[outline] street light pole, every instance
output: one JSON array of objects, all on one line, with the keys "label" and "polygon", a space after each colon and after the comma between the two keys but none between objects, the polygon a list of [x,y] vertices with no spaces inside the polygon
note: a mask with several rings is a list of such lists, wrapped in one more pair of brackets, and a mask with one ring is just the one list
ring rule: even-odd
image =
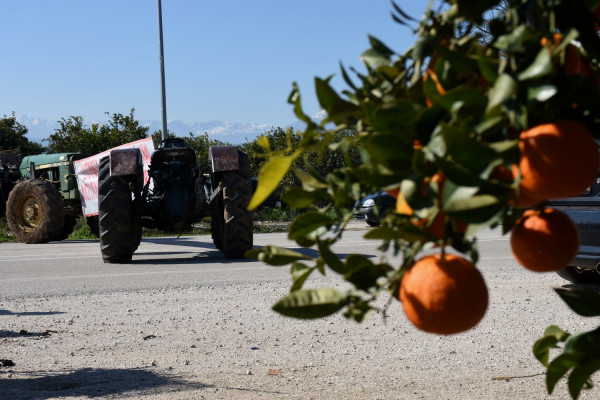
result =
[{"label": "street light pole", "polygon": [[161,75],[161,94],[162,116],[162,136],[161,138],[163,141],[167,139],[167,123],[166,104],[165,81],[164,55],[163,44],[162,14],[161,0],[158,0],[158,15],[159,37],[159,55]]}]

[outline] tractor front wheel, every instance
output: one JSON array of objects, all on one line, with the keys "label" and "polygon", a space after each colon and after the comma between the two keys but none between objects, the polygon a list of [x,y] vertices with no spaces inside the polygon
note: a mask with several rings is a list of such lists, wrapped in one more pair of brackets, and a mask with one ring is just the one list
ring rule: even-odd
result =
[{"label": "tractor front wheel", "polygon": [[[244,152],[239,152],[239,170],[221,173],[222,196],[217,203],[217,211],[212,215],[215,220],[213,226],[213,240],[218,248],[223,251],[225,258],[231,259],[244,258],[245,252],[253,248],[253,223],[252,212],[247,209],[252,193],[252,187],[248,157]],[[214,241],[215,233],[219,239]]]},{"label": "tractor front wheel", "polygon": [[19,241],[30,244],[37,243],[43,243],[55,240],[59,237],[63,228],[65,216],[64,202],[57,188],[50,182],[40,179],[24,180],[17,184],[10,193],[7,201],[6,210],[7,222],[11,231]]},{"label": "tractor front wheel", "polygon": [[110,176],[110,157],[101,158],[98,179],[99,184],[98,195],[99,223],[100,245],[104,263],[131,263],[132,256],[139,244],[141,230],[135,218],[135,212],[133,207],[132,194],[129,188],[129,181],[126,177],[118,176]]}]

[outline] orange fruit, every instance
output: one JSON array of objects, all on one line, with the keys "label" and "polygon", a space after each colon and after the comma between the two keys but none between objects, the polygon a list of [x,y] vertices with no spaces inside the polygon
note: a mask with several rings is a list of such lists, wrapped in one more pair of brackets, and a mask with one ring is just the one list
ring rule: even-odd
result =
[{"label": "orange fruit", "polygon": [[515,258],[521,265],[530,270],[538,272],[547,272],[559,270],[567,266],[577,254],[579,246],[579,236],[576,226],[568,216],[562,212],[551,208],[546,208],[540,212],[533,210],[526,211],[518,223],[513,227],[511,235],[511,247]]},{"label": "orange fruit", "polygon": [[404,275],[400,284],[399,297],[407,318],[418,328],[427,332],[446,335],[462,332],[472,328],[482,319],[486,311],[488,303],[488,290],[482,275],[474,265],[463,257],[451,254],[441,255],[437,254],[424,257],[415,263]]},{"label": "orange fruit", "polygon": [[391,196],[395,198],[397,198],[400,192],[400,188],[393,188],[395,189],[387,190],[385,191]]},{"label": "orange fruit", "polygon": [[521,133],[519,145],[521,156],[518,168],[513,166],[513,175],[518,178],[519,170],[521,175],[520,190],[520,204],[524,206],[536,204],[547,199],[569,197],[578,195],[593,183],[598,173],[599,164],[598,149],[593,137],[584,125],[575,121],[563,120],[551,123],[539,125]]}]

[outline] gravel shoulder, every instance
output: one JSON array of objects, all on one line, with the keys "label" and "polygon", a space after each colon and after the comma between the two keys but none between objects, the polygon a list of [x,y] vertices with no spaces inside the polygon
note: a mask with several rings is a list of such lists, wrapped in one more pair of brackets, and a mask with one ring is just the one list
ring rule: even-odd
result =
[{"label": "gravel shoulder", "polygon": [[[546,394],[544,369],[531,354],[531,346],[547,326],[554,323],[573,332],[594,327],[597,321],[574,316],[551,290],[566,283],[554,274],[544,275],[523,272],[506,252],[508,243],[489,240],[491,258],[486,256],[486,241],[482,240],[482,259],[480,266],[490,289],[490,305],[486,317],[474,330],[450,337],[430,335],[418,331],[403,317],[400,303],[392,301],[386,318],[377,313],[364,323],[357,324],[338,315],[315,321],[299,321],[281,317],[270,310],[271,305],[289,289],[288,272],[275,268],[271,277],[250,281],[232,275],[229,280],[149,289],[140,288],[44,297],[0,298],[0,359],[12,359],[16,366],[0,368],[0,398],[13,399],[232,399],[569,399],[563,380],[552,397]],[[311,282],[313,286],[338,285],[337,281],[321,278]],[[582,393],[581,399],[599,398],[598,389]]]}]

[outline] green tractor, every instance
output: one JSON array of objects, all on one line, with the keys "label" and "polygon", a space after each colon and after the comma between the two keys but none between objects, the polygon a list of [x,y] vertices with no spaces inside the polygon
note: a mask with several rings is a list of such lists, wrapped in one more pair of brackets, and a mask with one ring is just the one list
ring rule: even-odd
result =
[{"label": "green tractor", "polygon": [[[46,154],[21,157],[12,152],[1,152],[0,157],[0,209],[6,216],[7,222],[11,231],[19,241],[26,243],[41,243],[66,239],[73,230],[76,224],[77,218],[82,215],[81,204],[73,162],[85,158],[85,154],[77,153]],[[86,219],[93,233],[97,234],[98,230],[97,216]]]}]

